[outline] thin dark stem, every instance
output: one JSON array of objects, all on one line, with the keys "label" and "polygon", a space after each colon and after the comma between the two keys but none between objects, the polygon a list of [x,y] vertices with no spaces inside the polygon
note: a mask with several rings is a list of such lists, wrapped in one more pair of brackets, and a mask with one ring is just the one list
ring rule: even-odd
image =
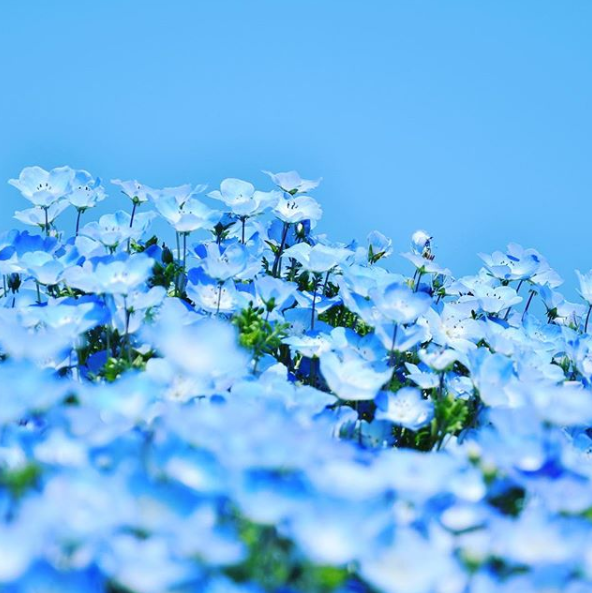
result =
[{"label": "thin dark stem", "polygon": [[591,304],[588,309],[588,311],[586,317],[584,329],[584,333],[587,333],[588,329],[588,325],[592,308],[592,304]]},{"label": "thin dark stem", "polygon": [[522,315],[522,321],[523,321],[525,316],[529,309],[531,303],[535,294],[536,294],[536,291],[532,290],[531,289],[530,294],[528,300]]},{"label": "thin dark stem", "polygon": [[[506,312],[503,319],[505,320],[503,321],[507,321],[507,320],[511,311],[512,307],[509,307]],[[517,295],[524,281],[522,280],[520,280],[518,284],[516,290]]]},{"label": "thin dark stem", "polygon": [[330,274],[330,269],[326,274],[324,284],[323,283],[322,295],[325,296],[326,290],[327,287]]},{"label": "thin dark stem", "polygon": [[42,209],[44,210],[45,223],[45,228],[46,236],[49,236],[49,227],[48,212],[48,208],[46,207]]},{"label": "thin dark stem", "polygon": [[127,305],[127,300],[124,296],[125,325],[123,345],[125,345],[126,354],[127,358],[127,362],[131,365],[131,348],[129,330],[130,319],[132,311]]},{"label": "thin dark stem", "polygon": [[390,352],[388,365],[391,366],[395,366],[395,348],[396,340],[398,329],[398,324],[395,323],[394,325],[391,350]]},{"label": "thin dark stem", "polygon": [[418,274],[414,289],[414,292],[417,292],[419,288],[421,279],[424,273],[418,270],[419,273]]},{"label": "thin dark stem", "polygon": [[132,228],[137,208],[137,203],[134,199],[133,204],[133,206],[130,219],[130,223],[129,227]]},{"label": "thin dark stem", "polygon": [[77,215],[75,232],[75,236],[78,236],[79,234],[80,223],[81,217],[83,211],[82,209],[78,209]]},{"label": "thin dark stem", "polygon": [[317,285],[316,280],[315,279],[314,283],[314,287],[312,304],[311,313],[311,326],[310,328],[312,332],[314,329],[315,316],[316,308]]},{"label": "thin dark stem", "polygon": [[218,288],[218,290],[217,307],[216,314],[219,315],[221,302],[222,289],[223,285],[220,281]]},{"label": "thin dark stem", "polygon": [[284,226],[281,239],[280,245],[276,254],[275,260],[272,269],[272,274],[274,277],[278,277],[279,263],[282,255],[286,240],[289,227],[289,223],[284,223]]},{"label": "thin dark stem", "polygon": [[241,240],[242,244],[245,244],[245,232],[246,216],[245,218],[244,216],[240,218],[241,222]]}]

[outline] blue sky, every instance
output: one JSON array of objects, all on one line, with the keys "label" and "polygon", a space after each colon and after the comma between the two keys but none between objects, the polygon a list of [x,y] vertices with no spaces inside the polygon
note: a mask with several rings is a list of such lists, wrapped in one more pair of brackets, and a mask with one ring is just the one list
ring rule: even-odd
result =
[{"label": "blue sky", "polygon": [[[337,239],[362,238],[375,227],[393,238],[397,251],[407,250],[410,233],[423,227],[435,236],[438,260],[458,274],[473,272],[479,264],[477,252],[503,248],[509,240],[540,249],[574,289],[573,268],[592,268],[591,228],[592,216],[592,3],[588,1],[394,1],[301,0],[131,1],[3,0],[0,6],[0,179],[6,180],[31,163],[49,168],[64,164],[87,169],[104,178],[135,178],[154,186],[206,181],[214,187],[226,176],[246,178],[265,190],[270,184],[260,169],[278,171],[296,169],[305,177],[325,177],[316,195],[326,211],[320,229]],[[24,206],[16,190],[1,182],[1,228],[11,227],[13,211]],[[110,208],[125,205],[114,189]]]}]

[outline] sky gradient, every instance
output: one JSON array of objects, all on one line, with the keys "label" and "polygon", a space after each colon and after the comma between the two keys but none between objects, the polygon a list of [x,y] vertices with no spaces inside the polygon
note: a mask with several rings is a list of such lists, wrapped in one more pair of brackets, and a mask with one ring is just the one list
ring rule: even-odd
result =
[{"label": "sky gradient", "polygon": [[[105,0],[101,2],[4,0],[0,6],[0,228],[11,228],[13,211],[27,206],[16,190],[4,182],[32,163],[48,168],[64,164],[86,169],[103,178],[135,178],[154,187],[204,181],[213,188],[228,176],[250,179],[261,190],[271,186],[261,170],[297,170],[305,177],[325,178],[315,195],[326,211],[319,230],[338,240],[361,239],[374,228],[393,238],[397,252],[407,250],[411,232],[422,227],[434,235],[438,261],[458,275],[477,271],[479,253],[503,248],[511,240],[540,250],[566,279],[567,292],[574,296],[575,269],[591,269],[592,175],[592,4],[588,1],[397,1],[239,0],[149,2]],[[99,212],[128,205],[108,186],[112,199]],[[400,258],[392,263],[393,269],[407,270],[410,265]]]}]

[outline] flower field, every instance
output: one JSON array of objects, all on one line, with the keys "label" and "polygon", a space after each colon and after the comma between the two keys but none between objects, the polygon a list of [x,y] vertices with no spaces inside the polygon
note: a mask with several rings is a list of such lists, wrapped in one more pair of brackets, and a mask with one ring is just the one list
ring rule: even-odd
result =
[{"label": "flower field", "polygon": [[[430,234],[421,230],[395,243],[376,231],[360,242],[340,244],[314,231],[323,211],[314,196],[319,181],[302,179],[296,172],[269,174],[263,191],[244,181],[226,178],[215,191],[189,185],[157,190],[135,181],[112,180],[108,191],[127,195],[129,209],[93,218],[93,208],[108,197],[101,180],[80,169],[27,167],[11,184],[29,204],[14,216],[32,231],[9,231],[0,236],[0,586],[0,592],[219,593],[584,593],[592,591],[592,336],[592,273],[578,273],[581,299],[571,303],[557,290],[563,281],[539,252],[512,243],[503,251],[481,255],[482,267],[472,276],[456,277],[440,263]],[[61,215],[66,208],[76,213],[70,229]],[[152,229],[167,224],[168,236],[159,238]]]}]

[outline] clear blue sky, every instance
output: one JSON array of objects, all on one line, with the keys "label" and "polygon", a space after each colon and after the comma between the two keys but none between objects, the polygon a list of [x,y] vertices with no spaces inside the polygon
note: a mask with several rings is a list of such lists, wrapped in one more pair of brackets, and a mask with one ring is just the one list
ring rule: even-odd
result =
[{"label": "clear blue sky", "polygon": [[216,184],[227,175],[248,179],[265,189],[269,184],[259,170],[297,170],[304,176],[325,178],[316,195],[326,211],[321,228],[337,239],[362,238],[374,227],[393,238],[398,252],[407,249],[410,232],[422,226],[435,235],[439,260],[458,274],[470,272],[480,263],[475,253],[502,248],[510,240],[540,249],[574,287],[573,268],[592,268],[592,4],[589,0],[403,1],[286,0],[138,1],[1,0],[0,7],[0,227],[12,226],[12,211],[24,206],[16,191],[3,182],[31,163],[48,168],[64,164],[85,168],[107,180],[113,177],[135,178],[154,186],[196,182]]}]

